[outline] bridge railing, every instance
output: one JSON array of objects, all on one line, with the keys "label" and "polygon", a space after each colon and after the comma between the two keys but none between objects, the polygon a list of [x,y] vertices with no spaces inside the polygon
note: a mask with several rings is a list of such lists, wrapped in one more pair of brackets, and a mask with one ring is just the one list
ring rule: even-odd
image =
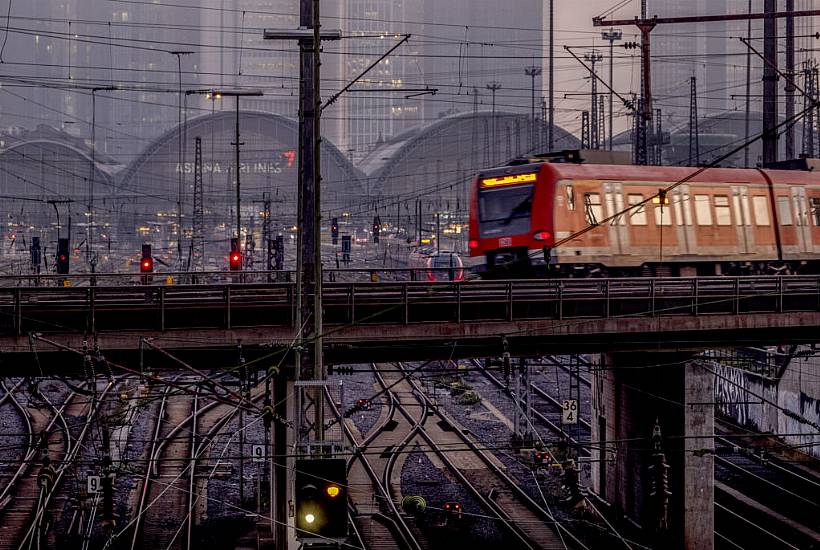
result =
[{"label": "bridge railing", "polygon": [[[295,281],[295,271],[281,270],[279,271],[220,271],[182,272],[172,271],[147,274],[138,273],[73,273],[66,275],[47,274],[33,275],[0,275],[0,287],[81,287],[104,286],[155,286],[237,284],[251,284]],[[323,281],[328,282],[337,282],[432,281],[457,282],[464,279],[468,274],[468,269],[461,267],[425,268],[371,268],[323,269]]]},{"label": "bridge railing", "polygon": [[[664,316],[733,315],[820,310],[820,276],[791,276],[787,277],[743,277],[639,279],[586,279],[456,282],[326,282],[323,293],[324,324],[331,326],[387,324],[508,322],[538,320],[568,320]],[[237,283],[154,286],[37,287],[0,287],[0,333],[127,331],[162,331],[180,329],[226,329],[273,326],[293,328],[295,317],[295,284],[291,282],[251,283]]]}]

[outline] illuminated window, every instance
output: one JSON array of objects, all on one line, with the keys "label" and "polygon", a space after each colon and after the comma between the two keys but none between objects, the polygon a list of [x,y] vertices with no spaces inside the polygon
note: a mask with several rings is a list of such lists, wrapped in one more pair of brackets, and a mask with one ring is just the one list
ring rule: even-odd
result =
[{"label": "illuminated window", "polygon": [[810,197],[810,212],[815,226],[820,227],[820,197]]},{"label": "illuminated window", "polygon": [[695,212],[697,224],[703,226],[708,226],[712,225],[712,219],[709,196],[707,195],[695,195]]},{"label": "illuminated window", "polygon": [[715,217],[718,226],[727,226],[731,225],[731,214],[728,196],[722,195],[717,195],[714,197],[715,209]]},{"label": "illuminated window", "polygon": [[784,226],[789,226],[793,225],[793,219],[791,206],[790,202],[789,197],[782,197],[777,197],[778,211],[780,219],[780,224]]},{"label": "illuminated window", "polygon": [[[643,226],[647,225],[647,221],[645,209],[645,205],[638,208],[634,208],[630,210],[630,224],[634,226]],[[627,194],[627,201],[630,206],[633,206],[642,202],[645,198],[640,194]]]},{"label": "illuminated window", "polygon": [[755,221],[758,226],[770,226],[769,215],[769,202],[767,197],[763,196],[753,196],[752,198]]},{"label": "illuminated window", "polygon": [[586,215],[586,222],[591,225],[599,223],[603,218],[603,208],[600,194],[596,193],[586,193],[584,196],[584,200]]}]

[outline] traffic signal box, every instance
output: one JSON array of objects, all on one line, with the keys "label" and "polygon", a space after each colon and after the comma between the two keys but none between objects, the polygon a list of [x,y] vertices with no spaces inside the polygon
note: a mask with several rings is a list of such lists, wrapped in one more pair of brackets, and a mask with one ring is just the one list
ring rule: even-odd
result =
[{"label": "traffic signal box", "polygon": [[56,264],[56,270],[57,274],[68,274],[69,272],[70,263],[69,240],[66,238],[59,238],[57,243]]},{"label": "traffic signal box", "polygon": [[142,244],[142,252],[140,262],[140,272],[142,273],[141,280],[141,284],[145,285],[151,283],[152,279],[149,274],[154,272],[154,261],[152,255],[152,249],[150,244]]},{"label": "traffic signal box", "polygon": [[230,271],[241,271],[242,263],[242,257],[239,245],[239,240],[236,238],[231,238],[230,244],[229,267]]},{"label": "traffic signal box", "polygon": [[331,231],[332,245],[337,245],[338,243],[339,231],[338,218],[333,217],[331,223]]},{"label": "traffic signal box", "polygon": [[152,273],[154,269],[154,262],[152,256],[152,249],[150,244],[142,244],[142,253],[140,263],[140,273]]},{"label": "traffic signal box", "polygon": [[379,243],[381,223],[379,216],[375,216],[373,221],[372,228],[372,237],[373,243]]},{"label": "traffic signal box", "polygon": [[295,489],[294,493],[295,509],[295,524],[297,538],[339,538],[348,536],[348,512],[347,505],[348,495],[346,461],[342,459],[300,459],[295,462]]}]

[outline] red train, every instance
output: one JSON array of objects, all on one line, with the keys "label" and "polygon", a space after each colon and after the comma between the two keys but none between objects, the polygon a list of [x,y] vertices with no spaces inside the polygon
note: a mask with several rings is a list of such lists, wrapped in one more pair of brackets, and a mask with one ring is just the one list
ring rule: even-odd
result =
[{"label": "red train", "polygon": [[[557,276],[683,276],[728,274],[817,273],[820,269],[820,175],[806,171],[710,168],[669,192],[664,202],[657,198],[641,207],[637,204],[691,175],[696,168],[535,162],[485,170],[477,176],[472,187],[469,248],[473,257],[485,257],[488,273],[514,275],[548,272]],[[600,225],[556,247],[556,243],[595,223]],[[626,214],[608,219],[634,205]]]}]

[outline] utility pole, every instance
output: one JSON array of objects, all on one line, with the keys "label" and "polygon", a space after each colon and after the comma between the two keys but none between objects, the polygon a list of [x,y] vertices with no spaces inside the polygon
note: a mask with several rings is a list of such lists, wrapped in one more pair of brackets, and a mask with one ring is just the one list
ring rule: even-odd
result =
[{"label": "utility pole", "polygon": [[542,69],[535,66],[532,66],[525,68],[525,74],[531,77],[531,117],[530,146],[529,150],[532,150],[535,145],[536,112],[535,101],[535,85],[536,77],[542,73]]},{"label": "utility pole", "polygon": [[820,16],[820,10],[802,10],[786,12],[776,12],[776,0],[765,0],[763,13],[675,17],[660,18],[656,16],[651,18],[616,20],[605,20],[597,17],[592,19],[595,27],[607,27],[633,25],[637,26],[641,33],[641,41],[644,96],[642,110],[651,119],[651,88],[650,33],[655,26],[662,24],[703,23],[764,19],[764,55],[766,62],[764,67],[763,134],[764,163],[777,161],[777,144],[778,136],[776,131],[777,119],[777,54],[776,48],[777,32],[776,19],[788,17],[807,17]]},{"label": "utility pole", "polygon": [[598,83],[596,69],[596,64],[603,59],[602,55],[598,52],[594,50],[584,55],[584,59],[590,64],[591,95],[590,124],[590,149],[600,149],[599,122],[599,118],[597,88]]},{"label": "utility pole", "polygon": [[[745,124],[744,137],[746,144],[744,148],[744,167],[749,169],[750,163],[750,144],[749,146],[750,132],[751,102],[751,51],[747,46],[746,59],[746,73],[745,94],[746,98],[745,107]],[[747,20],[747,30],[746,39],[748,43],[751,43],[752,22],[751,18]],[[752,0],[748,0],[747,12],[750,16],[752,13]]]},{"label": "utility pole", "polygon": [[[778,122],[778,92],[777,85],[778,81],[777,68],[778,63],[777,48],[777,22],[772,18],[766,18],[764,22],[764,55],[766,59],[763,70],[763,134],[762,138],[763,152],[763,166],[776,162],[778,158],[778,135],[776,129]],[[773,14],[776,10],[776,0],[764,0],[764,13]]]},{"label": "utility pole", "polygon": [[183,157],[183,150],[185,145],[183,141],[182,124],[182,103],[183,99],[181,61],[181,57],[185,55],[192,55],[194,51],[168,51],[169,54],[176,56],[178,67],[178,126],[177,130],[178,136],[178,189],[177,212],[177,230],[178,234],[177,251],[178,255],[177,262],[177,266],[181,270],[183,266],[182,243],[183,234],[182,221],[182,198],[184,191],[183,172],[184,174]]},{"label": "utility pole", "polygon": [[[117,88],[113,86],[107,86],[103,87],[95,87],[91,89],[92,103],[92,125],[91,148],[91,159],[89,183],[88,208],[87,242],[86,249],[86,259],[90,265],[91,269],[91,273],[95,273],[97,260],[93,250],[94,234],[94,200],[96,168],[96,92],[101,91],[115,91]],[[95,281],[92,277],[92,285]]]},{"label": "utility pole", "polygon": [[603,95],[600,95],[598,99],[598,135],[600,144],[599,149],[606,149],[606,125],[605,118],[606,120],[605,101]]},{"label": "utility pole", "polygon": [[[788,76],[784,90],[785,94],[785,116],[787,120],[791,120],[795,114],[795,88],[794,84],[795,74],[795,50],[794,17],[790,16],[786,18],[785,30],[786,34],[785,71]],[[787,160],[795,159],[795,124],[789,124],[786,129],[785,136],[785,155]],[[788,13],[794,11],[794,0],[785,0],[786,10]]]},{"label": "utility pole", "polygon": [[204,252],[204,213],[203,192],[202,169],[202,141],[200,136],[196,136],[195,143],[194,176],[193,203],[192,236],[191,251],[193,268],[194,272],[203,270]]},{"label": "utility pole", "polygon": [[[320,43],[322,39],[337,40],[341,38],[341,30],[322,32],[320,27],[319,0],[300,0],[299,30],[264,30],[264,39],[298,39],[300,55],[300,85],[297,223],[296,317],[295,321],[297,348],[295,369],[297,381],[321,381],[326,378],[322,362],[321,282],[320,201],[320,117],[322,108],[320,90]],[[274,510],[272,517],[275,523],[275,540],[277,550],[287,549],[288,528],[287,521],[287,468],[274,466],[275,461],[271,461]],[[302,444],[313,436],[315,442],[321,442],[324,436],[323,399],[323,388],[318,386],[313,395],[313,420],[310,426],[297,424],[296,441]],[[286,442],[284,430],[280,425],[274,436],[275,444]],[[299,398],[298,423],[303,422],[303,403]]]},{"label": "utility pole", "polygon": [[491,91],[492,99],[492,119],[493,123],[492,127],[493,151],[493,162],[495,162],[495,152],[497,148],[497,137],[496,130],[497,132],[496,109],[496,92],[503,87],[500,82],[492,81],[485,86]]},{"label": "utility pole", "polygon": [[622,30],[611,28],[607,31],[602,31],[602,39],[609,42],[609,57],[610,59],[609,68],[609,138],[608,148],[611,152],[613,148],[613,139],[614,131],[613,127],[614,109],[614,42],[622,39]]},{"label": "utility pole", "polygon": [[554,5],[557,0],[548,0],[549,4],[549,20],[548,55],[549,59],[548,80],[549,93],[548,106],[548,152],[552,152],[554,148],[554,9]]},{"label": "utility pole", "polygon": [[581,136],[581,145],[582,149],[591,149],[590,138],[590,122],[589,111],[584,110],[586,111],[582,111]]},{"label": "utility pole", "polygon": [[692,76],[690,80],[690,106],[689,129],[689,151],[688,166],[700,166],[698,115],[697,94],[697,84],[696,77]]},{"label": "utility pole", "polygon": [[805,81],[804,88],[805,92],[804,97],[803,133],[802,154],[808,157],[813,157],[815,153],[815,142],[814,138],[815,132],[815,108],[813,108],[813,104],[817,97],[815,74],[816,69],[809,60],[805,61],[804,76]]}]

